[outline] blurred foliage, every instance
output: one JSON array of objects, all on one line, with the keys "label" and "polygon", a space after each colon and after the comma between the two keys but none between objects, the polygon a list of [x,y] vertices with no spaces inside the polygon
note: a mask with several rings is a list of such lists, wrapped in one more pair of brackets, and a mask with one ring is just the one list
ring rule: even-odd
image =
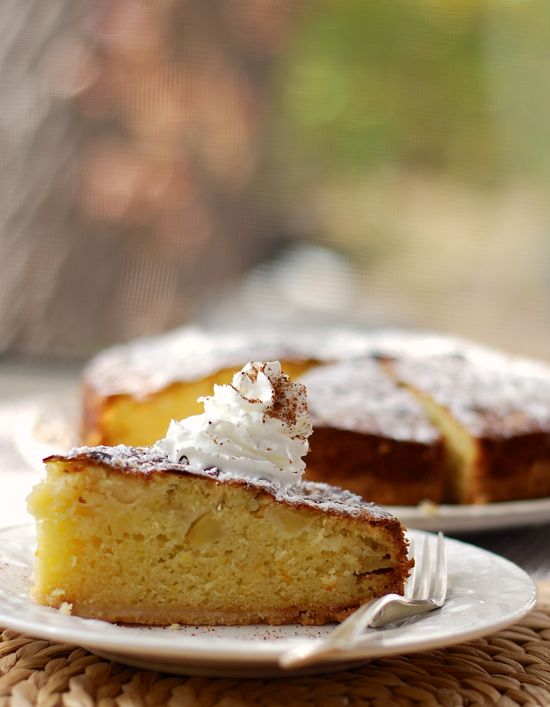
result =
[{"label": "blurred foliage", "polygon": [[550,290],[550,4],[545,0],[323,0],[302,4],[285,52],[277,65],[270,114],[270,133],[257,198],[283,235],[327,246],[348,257],[358,283],[352,303],[341,315],[367,324],[409,326],[450,331],[511,348],[547,355],[549,326],[547,302]]},{"label": "blurred foliage", "polygon": [[278,140],[273,156],[278,172],[283,166],[298,178],[320,177],[336,170],[375,169],[385,164],[444,171],[460,179],[499,182],[510,168],[549,170],[550,162],[550,143],[541,144],[540,137],[548,137],[547,123],[550,74],[550,4],[540,0],[324,0],[306,5],[295,28],[293,40],[279,67],[279,101],[272,120]]}]

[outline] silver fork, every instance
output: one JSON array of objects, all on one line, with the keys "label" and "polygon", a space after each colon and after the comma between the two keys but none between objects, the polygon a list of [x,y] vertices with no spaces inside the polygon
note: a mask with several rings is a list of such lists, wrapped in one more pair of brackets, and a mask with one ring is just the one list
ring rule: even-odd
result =
[{"label": "silver fork", "polygon": [[[376,628],[440,608],[444,604],[447,591],[447,574],[443,534],[438,534],[435,565],[431,562],[430,537],[426,534],[421,559],[416,565],[406,586],[404,597],[396,594],[389,594],[363,605],[338,626],[326,639],[291,649],[280,656],[279,665],[286,668],[304,665],[317,659],[335,656],[354,647],[369,635],[363,633],[368,626]],[[414,556],[414,545],[411,539],[410,555]]]}]

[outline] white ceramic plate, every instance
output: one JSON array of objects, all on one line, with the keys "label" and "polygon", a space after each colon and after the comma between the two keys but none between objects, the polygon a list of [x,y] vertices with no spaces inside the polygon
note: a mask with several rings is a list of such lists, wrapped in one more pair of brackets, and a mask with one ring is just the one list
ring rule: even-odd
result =
[{"label": "white ceramic plate", "polygon": [[[77,644],[108,658],[143,668],[183,674],[228,677],[271,677],[318,673],[347,668],[380,656],[430,649],[468,640],[493,632],[513,623],[532,609],[536,600],[536,587],[528,575],[514,564],[494,554],[455,540],[446,540],[449,581],[448,600],[443,608],[426,615],[407,626],[369,632],[360,646],[335,661],[318,663],[300,671],[283,671],[278,664],[279,656],[300,641],[313,641],[330,633],[334,626],[318,627],[287,626],[281,627],[183,627],[179,629],[118,626],[99,621],[64,615],[54,609],[36,604],[29,596],[35,547],[34,524],[0,530],[0,625],[39,637]],[[416,547],[422,548],[421,532],[411,531]]]},{"label": "white ceramic plate", "polygon": [[405,527],[435,532],[441,531],[445,533],[463,533],[528,526],[544,523],[550,523],[550,498],[542,498],[522,501],[515,501],[474,505],[438,505],[430,503],[414,507],[408,506],[387,506],[388,511],[399,519]]}]

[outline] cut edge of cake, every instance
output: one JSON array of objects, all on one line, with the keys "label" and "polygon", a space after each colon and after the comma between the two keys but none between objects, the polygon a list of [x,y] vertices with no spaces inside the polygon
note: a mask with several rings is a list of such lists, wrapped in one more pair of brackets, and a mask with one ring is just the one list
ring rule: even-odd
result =
[{"label": "cut edge of cake", "polygon": [[386,505],[416,505],[428,498],[435,502],[443,501],[444,448],[440,430],[432,424],[422,405],[412,393],[395,381],[377,357],[344,361],[314,368],[299,379],[308,389],[308,409],[314,428],[306,461],[305,478],[340,485],[367,499]]},{"label": "cut edge of cake", "polygon": [[[419,400],[431,421],[441,432],[446,452],[444,503],[454,504],[479,504],[538,498],[550,495],[550,368],[543,363],[488,350],[473,348],[429,356],[413,356],[401,359],[384,358],[385,368],[398,384],[406,388]],[[462,388],[460,378],[451,376],[445,380],[445,368],[440,373],[443,397],[434,384],[425,385],[426,372],[447,362],[464,367],[465,374],[481,378],[474,386],[466,379]],[[518,400],[514,385],[530,386],[532,391],[539,387],[549,393],[541,406],[539,391],[524,400]],[[414,366],[423,372],[418,379],[414,373]],[[488,403],[487,396],[494,396],[493,404]],[[412,364],[413,374],[406,370]]]},{"label": "cut edge of cake", "polygon": [[[224,367],[201,379],[182,382],[172,382],[159,390],[153,390],[143,397],[136,398],[129,394],[117,393],[104,396],[97,393],[86,379],[82,385],[83,413],[81,436],[84,444],[91,447],[95,446],[124,444],[130,446],[145,446],[153,444],[164,435],[172,419],[183,419],[201,412],[203,406],[197,401],[200,397],[211,395],[214,385],[230,384],[236,369],[246,363],[245,357],[233,367]],[[283,359],[281,363],[284,371],[291,379],[296,379],[309,368],[319,365],[318,361],[311,359],[300,361],[287,361]]]}]

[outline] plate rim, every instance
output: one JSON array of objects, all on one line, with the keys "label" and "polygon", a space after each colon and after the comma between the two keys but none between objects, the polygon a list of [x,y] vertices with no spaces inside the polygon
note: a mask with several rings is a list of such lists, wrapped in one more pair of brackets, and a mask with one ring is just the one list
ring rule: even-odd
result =
[{"label": "plate rim", "polygon": [[541,498],[494,502],[483,504],[432,504],[413,506],[386,505],[385,508],[408,528],[433,532],[439,531],[446,532],[476,532],[488,530],[503,530],[508,528],[530,526],[550,521],[550,496]]}]

